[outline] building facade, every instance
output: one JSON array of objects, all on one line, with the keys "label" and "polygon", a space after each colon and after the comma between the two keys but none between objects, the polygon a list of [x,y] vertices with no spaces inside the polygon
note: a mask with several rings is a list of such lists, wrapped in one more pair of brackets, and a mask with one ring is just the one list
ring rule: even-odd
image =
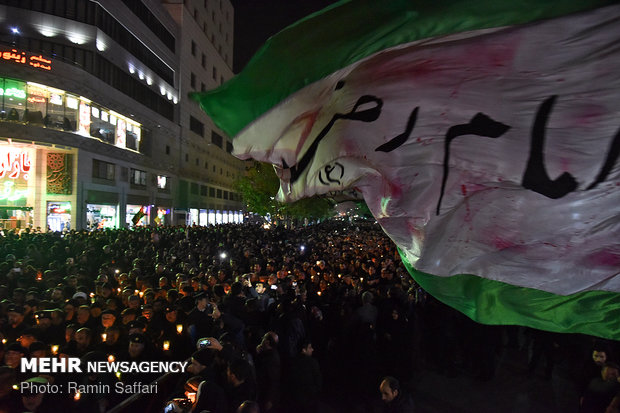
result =
[{"label": "building facade", "polygon": [[[53,230],[131,227],[135,225],[204,225],[222,222],[239,222],[242,218],[240,197],[232,190],[233,181],[244,171],[243,162],[232,157],[227,142],[187,94],[198,81],[206,89],[218,86],[231,76],[233,11],[229,1],[212,0],[199,2],[130,0],[56,0],[50,1],[32,0],[14,1],[0,0],[0,187],[0,225],[4,228],[42,227]],[[208,31],[197,30],[197,19],[209,19]],[[229,19],[213,22],[213,18],[227,15]],[[217,81],[205,75],[218,73]]]}]

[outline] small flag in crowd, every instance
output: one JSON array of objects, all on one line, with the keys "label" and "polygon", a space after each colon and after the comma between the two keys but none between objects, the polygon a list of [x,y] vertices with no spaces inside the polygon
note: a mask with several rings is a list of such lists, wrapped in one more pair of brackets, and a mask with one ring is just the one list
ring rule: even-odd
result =
[{"label": "small flag in crowd", "polygon": [[274,163],[281,180],[279,199],[288,200],[350,188],[359,190],[379,223],[400,249],[402,259],[416,281],[428,292],[479,322],[490,324],[518,324],[551,331],[576,332],[620,339],[620,127],[620,31],[618,25],[620,6],[616,1],[525,0],[517,3],[488,0],[359,1],[343,1],[292,25],[270,39],[238,76],[214,91],[192,95],[221,129],[232,137],[236,156]]},{"label": "small flag in crowd", "polygon": [[140,221],[145,215],[143,208],[140,208],[138,212],[133,216],[132,221],[135,227],[136,224],[137,226]]}]

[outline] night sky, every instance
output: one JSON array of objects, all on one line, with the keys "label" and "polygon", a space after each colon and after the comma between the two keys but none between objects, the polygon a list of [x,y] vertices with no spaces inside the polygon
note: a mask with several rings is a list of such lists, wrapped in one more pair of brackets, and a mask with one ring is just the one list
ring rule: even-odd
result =
[{"label": "night sky", "polygon": [[234,73],[240,72],[252,56],[268,38],[282,29],[298,20],[335,2],[334,0],[231,0],[235,11],[234,50]]}]

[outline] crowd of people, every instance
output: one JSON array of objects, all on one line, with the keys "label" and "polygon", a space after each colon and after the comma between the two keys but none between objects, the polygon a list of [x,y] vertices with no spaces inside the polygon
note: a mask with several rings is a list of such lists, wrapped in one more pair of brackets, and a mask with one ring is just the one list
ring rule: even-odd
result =
[{"label": "crowd of people", "polygon": [[[152,227],[114,230],[51,232],[5,232],[0,244],[0,332],[2,336],[0,378],[0,412],[104,412],[121,403],[137,391],[69,392],[24,391],[25,383],[54,384],[66,389],[70,381],[88,388],[119,383],[144,394],[161,374],[148,372],[69,374],[29,374],[20,369],[21,360],[42,357],[78,357],[85,361],[188,361],[185,373],[167,375],[172,385],[156,388],[158,404],[153,411],[230,413],[239,412],[318,412],[324,402],[348,412],[382,399],[377,409],[393,412],[414,412],[414,397],[404,384],[410,382],[423,363],[449,375],[459,368],[466,368],[481,380],[491,380],[495,372],[495,356],[503,346],[517,345],[521,333],[532,352],[528,372],[534,375],[539,361],[545,359],[544,376],[550,375],[559,348],[574,348],[574,357],[593,343],[590,337],[568,340],[560,335],[508,327],[479,325],[427,295],[406,272],[395,247],[376,224],[332,221],[296,229],[277,227],[268,230],[253,224],[234,224],[206,227]],[[614,343],[597,343],[596,354],[604,353],[605,359],[586,360],[579,379],[582,412],[595,412],[598,405],[616,403],[618,369],[613,363]]]}]

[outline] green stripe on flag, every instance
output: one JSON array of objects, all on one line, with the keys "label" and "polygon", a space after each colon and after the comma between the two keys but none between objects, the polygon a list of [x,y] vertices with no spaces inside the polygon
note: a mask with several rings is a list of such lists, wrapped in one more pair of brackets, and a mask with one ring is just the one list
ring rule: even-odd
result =
[{"label": "green stripe on flag", "polygon": [[406,255],[399,251],[405,266],[416,282],[427,292],[442,302],[465,314],[473,320],[484,324],[497,325],[521,325],[543,330],[565,333],[581,333],[620,341],[620,294],[616,292],[602,291],[588,291],[564,296],[530,288],[520,287],[471,275],[458,275],[447,277],[440,277],[418,271],[408,262]]},{"label": "green stripe on flag", "polygon": [[523,24],[543,19],[552,18],[616,3],[610,0],[524,0],[520,1],[466,0],[439,1],[435,0],[392,0],[388,1],[361,0],[340,2],[293,24],[268,40],[239,75],[213,91],[191,93],[190,97],[196,100],[222,131],[233,137],[249,124],[296,91],[336,71],[385,49],[422,39],[468,31]]}]

